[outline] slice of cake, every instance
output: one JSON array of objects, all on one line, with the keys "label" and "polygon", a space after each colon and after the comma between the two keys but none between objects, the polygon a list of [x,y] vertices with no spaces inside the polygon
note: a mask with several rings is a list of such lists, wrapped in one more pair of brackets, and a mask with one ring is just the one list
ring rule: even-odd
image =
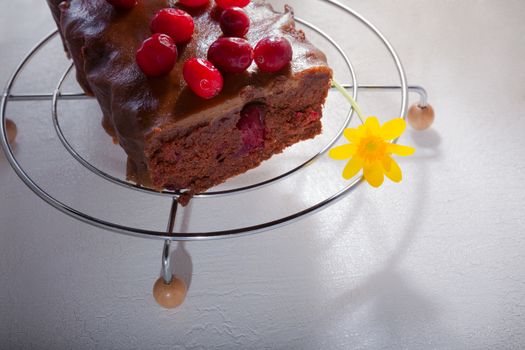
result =
[{"label": "slice of cake", "polygon": [[[222,9],[206,0],[193,1],[205,5],[195,8],[191,6],[192,0],[177,1],[159,0],[132,0],[130,6],[115,6],[115,3],[130,3],[126,0],[48,0],[69,54],[75,63],[78,81],[86,93],[96,97],[103,112],[103,126],[128,154],[128,179],[150,188],[187,190],[183,201],[254,167],[296,142],[314,137],[320,133],[322,109],[330,85],[332,72],[323,53],[309,43],[302,31],[296,29],[291,9],[287,7],[284,13],[275,12],[271,6],[261,1],[253,1],[241,10],[236,8],[232,12],[246,12],[250,27],[242,40],[233,39],[212,53],[210,47],[229,30],[242,35],[245,31],[237,17],[225,24]],[[153,35],[152,27],[163,27],[162,17],[155,26],[151,21],[165,8],[181,9],[191,16],[193,32],[189,40],[171,47],[175,55],[167,54],[173,61],[165,71],[166,59],[147,63],[148,53],[136,54],[148,45],[145,41]],[[275,62],[265,61],[263,42],[269,38],[291,44],[290,60],[282,68],[270,66]],[[255,59],[228,61],[229,56],[247,46],[255,49]],[[203,69],[214,74],[210,79],[194,80]],[[208,57],[217,67],[206,67]],[[171,40],[156,36],[161,44]],[[234,47],[227,46],[236,40],[242,43]],[[211,87],[213,92],[207,95],[205,90]],[[181,28],[172,38],[181,33]]]}]

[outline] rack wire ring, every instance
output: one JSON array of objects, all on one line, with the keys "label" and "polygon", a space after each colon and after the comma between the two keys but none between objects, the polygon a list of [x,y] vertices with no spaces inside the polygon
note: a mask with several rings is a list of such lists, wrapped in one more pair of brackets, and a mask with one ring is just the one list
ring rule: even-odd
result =
[{"label": "rack wire ring", "polygon": [[[2,147],[10,164],[21,179],[33,192],[53,207],[78,220],[96,227],[119,233],[140,237],[179,241],[202,240],[230,238],[254,234],[278,228],[295,222],[308,215],[313,214],[342,199],[351,193],[359,184],[363,182],[363,178],[357,178],[344,188],[326,199],[306,209],[282,218],[257,225],[235,229],[209,232],[172,233],[167,237],[165,232],[160,232],[129,227],[98,219],[70,207],[52,197],[33,181],[22,168],[15,158],[7,138],[5,113],[10,94],[15,81],[24,67],[39,49],[53,38],[56,32],[50,34],[37,44],[22,61],[7,84],[0,107],[1,116],[0,131],[2,136],[0,139]],[[358,20],[366,26],[381,40],[393,59],[401,82],[401,116],[405,119],[408,103],[408,88],[404,68],[394,48],[382,33],[370,22],[361,15],[348,7],[335,0],[321,0],[341,9]]]},{"label": "rack wire ring", "polygon": [[[185,191],[174,191],[168,190],[158,191],[119,179],[104,172],[94,166],[83,158],[71,145],[65,136],[60,126],[58,115],[58,101],[61,94],[61,88],[67,77],[71,72],[74,65],[71,63],[61,77],[53,94],[52,107],[52,117],[55,130],[62,144],[71,155],[88,170],[110,182],[126,188],[150,194],[171,197],[176,197],[181,195]],[[303,163],[284,173],[269,179],[247,186],[221,191],[210,191],[203,193],[194,195],[193,198],[204,198],[225,196],[253,191],[270,185],[276,182],[284,179],[304,169],[329,151],[329,150],[337,141],[351,122],[354,114],[352,107],[348,107],[350,108],[342,125],[334,137],[313,156]],[[315,31],[323,37],[337,50],[344,60],[352,78],[353,94],[354,101],[358,99],[358,84],[355,70],[348,56],[336,41],[318,27],[297,17],[296,21]]]}]

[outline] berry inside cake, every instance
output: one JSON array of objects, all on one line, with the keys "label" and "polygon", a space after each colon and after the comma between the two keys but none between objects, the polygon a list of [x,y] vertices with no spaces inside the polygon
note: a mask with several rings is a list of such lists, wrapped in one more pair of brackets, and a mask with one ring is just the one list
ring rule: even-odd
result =
[{"label": "berry inside cake", "polygon": [[250,169],[295,143],[315,137],[321,132],[322,109],[330,86],[332,73],[324,54],[307,41],[303,32],[295,28],[292,10],[288,7],[280,14],[262,0],[72,0],[66,1],[48,0],[68,52],[75,64],[79,83],[86,93],[97,98],[103,113],[103,126],[128,155],[128,179],[154,189],[174,189],[186,191],[181,201],[184,205],[192,195],[206,190]]}]

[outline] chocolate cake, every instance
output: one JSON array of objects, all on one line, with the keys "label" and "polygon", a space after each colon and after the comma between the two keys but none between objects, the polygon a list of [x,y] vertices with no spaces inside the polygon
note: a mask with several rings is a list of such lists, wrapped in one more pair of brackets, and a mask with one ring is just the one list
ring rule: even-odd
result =
[{"label": "chocolate cake", "polygon": [[[189,8],[168,0],[140,0],[130,10],[119,10],[104,0],[48,0],[68,52],[75,64],[78,81],[86,93],[97,98],[103,112],[103,126],[128,155],[128,179],[151,188],[185,190],[184,203],[194,194],[202,192],[254,167],[293,144],[318,135],[322,128],[321,121],[322,109],[330,85],[332,72],[323,53],[308,42],[301,30],[296,29],[291,8],[287,7],[283,13],[276,12],[269,4],[256,0],[244,8],[252,23],[245,38],[254,47],[262,39],[271,35],[287,38],[293,49],[293,58],[289,65],[277,73],[263,72],[254,62],[245,72],[238,74],[223,73],[224,87],[218,96],[208,99],[197,96],[188,86],[182,77],[184,62],[191,57],[206,58],[208,49],[222,34],[218,19],[221,10],[212,3],[200,8]],[[136,53],[144,40],[151,36],[150,23],[157,11],[170,7],[184,9],[194,18],[195,31],[190,41],[178,47],[178,60],[168,75],[152,78],[145,75],[137,65]]]}]

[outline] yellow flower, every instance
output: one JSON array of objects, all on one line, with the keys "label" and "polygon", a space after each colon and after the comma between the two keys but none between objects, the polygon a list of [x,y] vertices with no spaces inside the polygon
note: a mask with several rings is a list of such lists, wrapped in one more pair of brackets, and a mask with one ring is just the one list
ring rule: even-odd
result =
[{"label": "yellow flower", "polygon": [[416,152],[414,148],[391,143],[390,141],[401,136],[407,127],[405,121],[401,118],[394,119],[380,126],[378,119],[375,117],[368,117],[364,124],[356,128],[347,128],[344,132],[344,136],[350,143],[335,148],[330,150],[329,156],[336,160],[349,160],[343,172],[343,177],[348,180],[358,174],[361,169],[363,169],[363,174],[368,183],[374,187],[378,187],[383,184],[385,175],[394,182],[400,182],[402,179],[402,173],[400,167],[391,156],[394,154],[401,156],[409,156]]}]

